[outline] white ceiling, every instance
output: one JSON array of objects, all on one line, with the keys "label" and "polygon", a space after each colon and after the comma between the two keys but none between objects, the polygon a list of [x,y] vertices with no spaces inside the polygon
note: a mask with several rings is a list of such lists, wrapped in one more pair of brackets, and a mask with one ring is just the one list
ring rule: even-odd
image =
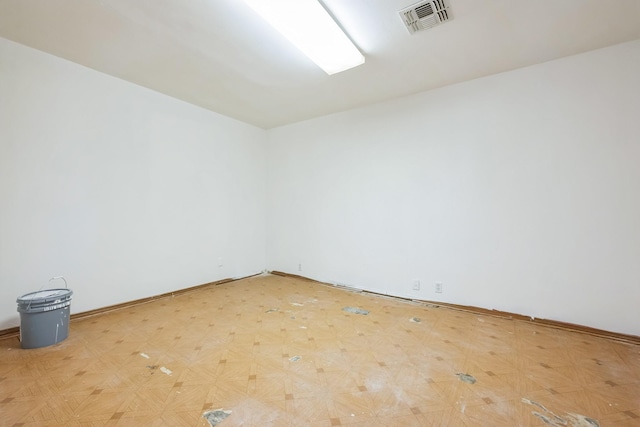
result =
[{"label": "white ceiling", "polygon": [[366,64],[329,77],[266,24],[240,0],[0,0],[0,36],[35,48],[191,103],[263,128],[269,128],[505,71],[640,38],[640,0],[449,0],[454,20],[429,30],[410,35],[396,12],[416,0],[322,0],[366,57]]}]

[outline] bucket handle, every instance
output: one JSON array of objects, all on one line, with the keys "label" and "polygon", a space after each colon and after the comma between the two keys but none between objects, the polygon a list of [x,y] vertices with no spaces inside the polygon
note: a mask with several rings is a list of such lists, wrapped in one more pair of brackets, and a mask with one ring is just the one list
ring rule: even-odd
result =
[{"label": "bucket handle", "polygon": [[65,285],[65,288],[68,289],[68,285],[66,279],[62,276],[58,276],[50,278],[48,282],[50,283],[51,281],[60,279],[64,281]]},{"label": "bucket handle", "polygon": [[[68,285],[66,279],[62,276],[57,276],[50,278],[48,282],[49,283],[54,280],[59,280],[59,279],[63,280],[65,284],[65,288],[68,289]],[[27,310],[31,309],[30,308],[30,306],[33,300],[30,300],[28,305],[27,306]],[[44,286],[44,285],[37,291],[39,292]]]}]

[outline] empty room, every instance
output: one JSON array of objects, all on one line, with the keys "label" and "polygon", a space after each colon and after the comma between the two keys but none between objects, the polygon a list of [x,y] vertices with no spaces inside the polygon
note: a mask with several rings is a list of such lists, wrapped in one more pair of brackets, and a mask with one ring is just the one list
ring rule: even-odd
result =
[{"label": "empty room", "polygon": [[0,426],[519,426],[640,427],[640,1],[408,0],[0,0]]}]

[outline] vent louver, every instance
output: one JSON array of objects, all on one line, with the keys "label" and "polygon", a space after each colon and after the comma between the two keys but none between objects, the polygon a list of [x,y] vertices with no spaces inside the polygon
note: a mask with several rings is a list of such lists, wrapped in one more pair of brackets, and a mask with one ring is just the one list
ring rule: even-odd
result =
[{"label": "vent louver", "polygon": [[429,29],[435,26],[452,19],[452,17],[449,6],[445,2],[445,0],[432,0],[428,1],[421,1],[398,12],[409,32],[412,34],[418,31]]}]

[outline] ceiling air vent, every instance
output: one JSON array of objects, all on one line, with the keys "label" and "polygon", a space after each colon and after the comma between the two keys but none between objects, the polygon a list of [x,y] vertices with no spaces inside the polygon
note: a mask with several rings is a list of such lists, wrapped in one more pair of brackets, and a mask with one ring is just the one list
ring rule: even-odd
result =
[{"label": "ceiling air vent", "polygon": [[429,29],[435,26],[452,19],[452,16],[449,7],[444,0],[433,0],[429,1],[422,1],[400,11],[399,14],[406,26],[409,32],[412,34],[418,31]]}]

